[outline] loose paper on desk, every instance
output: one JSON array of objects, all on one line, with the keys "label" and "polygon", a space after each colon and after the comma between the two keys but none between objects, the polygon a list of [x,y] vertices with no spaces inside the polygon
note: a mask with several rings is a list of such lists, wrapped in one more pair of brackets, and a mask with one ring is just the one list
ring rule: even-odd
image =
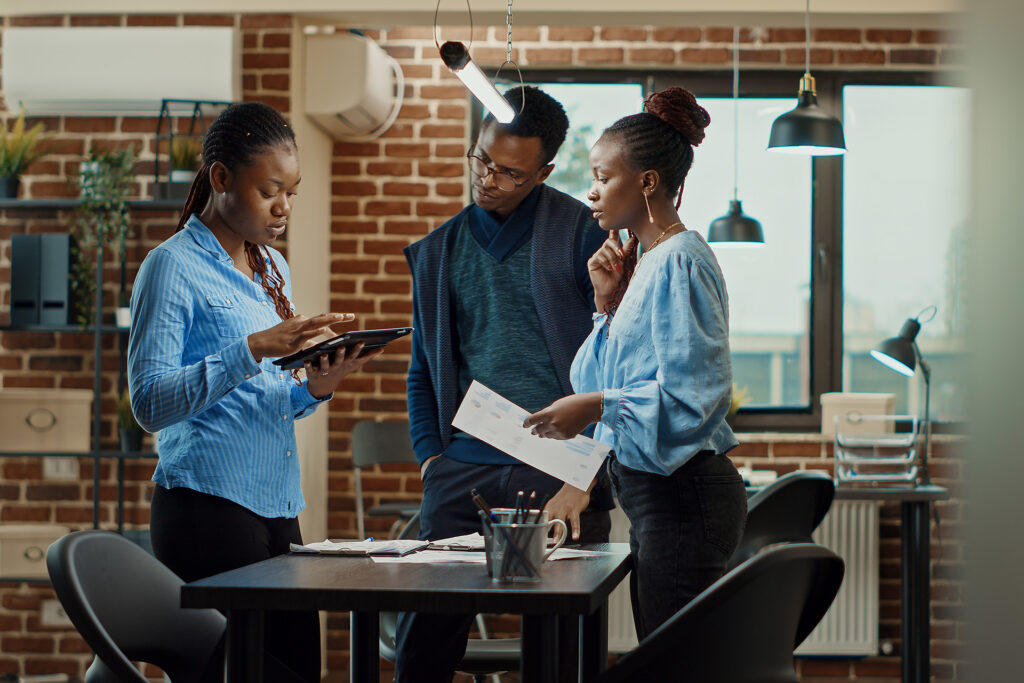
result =
[{"label": "loose paper on desk", "polygon": [[582,490],[586,490],[598,472],[610,449],[604,444],[584,436],[577,436],[569,440],[541,438],[522,426],[523,421],[531,414],[475,380],[471,384],[453,420],[454,426],[529,465]]}]

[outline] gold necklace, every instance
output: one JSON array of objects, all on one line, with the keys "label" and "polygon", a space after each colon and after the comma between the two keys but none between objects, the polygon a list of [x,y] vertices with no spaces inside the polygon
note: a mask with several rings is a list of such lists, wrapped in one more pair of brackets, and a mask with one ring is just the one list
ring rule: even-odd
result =
[{"label": "gold necklace", "polygon": [[673,228],[681,225],[685,231],[685,225],[681,221],[669,225],[652,243],[640,256],[637,262],[637,268],[648,252],[649,252],[658,245],[668,232]]}]

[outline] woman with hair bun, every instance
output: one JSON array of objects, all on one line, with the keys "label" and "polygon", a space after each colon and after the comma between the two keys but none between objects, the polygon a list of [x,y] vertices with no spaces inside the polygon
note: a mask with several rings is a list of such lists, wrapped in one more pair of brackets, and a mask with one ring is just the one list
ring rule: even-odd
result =
[{"label": "woman with hair bun", "polygon": [[[597,304],[593,330],[577,353],[570,372],[574,393],[531,415],[523,424],[541,437],[569,439],[596,421],[595,438],[613,448],[607,466],[616,496],[631,523],[630,543],[635,565],[630,582],[637,636],[644,638],[724,573],[728,560],[739,542],[746,516],[746,497],[742,480],[726,453],[738,444],[725,419],[731,400],[732,373],[729,345],[728,300],[724,279],[714,254],[699,234],[686,229],[678,214],[683,184],[710,118],[688,90],[674,87],[650,95],[641,113],[622,118],[606,129],[589,154],[594,179],[588,194],[594,216],[610,236],[587,263]],[[618,230],[627,228],[630,236],[623,246]]]}]

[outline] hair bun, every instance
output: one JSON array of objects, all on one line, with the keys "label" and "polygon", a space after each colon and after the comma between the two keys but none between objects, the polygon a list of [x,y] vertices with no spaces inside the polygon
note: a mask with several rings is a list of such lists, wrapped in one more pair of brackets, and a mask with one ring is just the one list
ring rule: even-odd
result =
[{"label": "hair bun", "polygon": [[710,123],[710,116],[706,110],[698,104],[693,94],[684,88],[677,86],[672,86],[661,91],[653,93],[645,100],[643,110],[663,120],[674,128],[694,147],[698,146],[703,140],[705,136],[704,130]]}]

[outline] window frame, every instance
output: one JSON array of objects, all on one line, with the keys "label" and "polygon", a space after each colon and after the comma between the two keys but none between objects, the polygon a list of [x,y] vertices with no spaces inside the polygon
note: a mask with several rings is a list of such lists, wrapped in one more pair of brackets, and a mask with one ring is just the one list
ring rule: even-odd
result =
[{"label": "window frame", "polygon": [[[811,179],[811,229],[809,325],[810,345],[809,406],[752,407],[741,408],[731,421],[737,431],[820,431],[820,394],[842,390],[843,315],[843,156],[812,158]],[[633,70],[609,70],[523,69],[522,75],[524,82],[597,83],[640,83],[644,96],[673,85],[685,87],[699,97],[732,97],[732,70],[646,72]],[[935,86],[950,82],[950,73],[943,71],[824,71],[814,73],[819,106],[840,118],[843,112],[842,93],[846,85]],[[800,75],[797,71],[751,69],[741,72],[739,97],[792,97],[795,105]],[[475,138],[483,112],[474,98],[472,134]]]}]

